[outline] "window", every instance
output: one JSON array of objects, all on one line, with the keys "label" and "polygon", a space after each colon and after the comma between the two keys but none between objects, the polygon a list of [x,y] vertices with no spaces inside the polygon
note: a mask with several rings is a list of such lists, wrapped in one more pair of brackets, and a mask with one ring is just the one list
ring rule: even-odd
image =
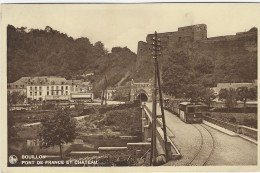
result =
[{"label": "window", "polygon": [[56,86],[56,90],[60,89],[59,88],[59,86]]},{"label": "window", "polygon": [[47,86],[47,90],[49,90],[49,86]]},{"label": "window", "polygon": [[35,86],[35,90],[37,90],[37,86]]},{"label": "window", "polygon": [[40,86],[39,89],[40,90],[43,88]]},{"label": "window", "polygon": [[195,111],[195,107],[188,107],[188,113],[194,113]]},{"label": "window", "polygon": [[66,86],[66,91],[68,88],[68,86]]},{"label": "window", "polygon": [[54,92],[52,90],[51,95],[54,95]]},{"label": "window", "polygon": [[30,96],[32,96],[32,92],[30,92]]},{"label": "window", "polygon": [[51,86],[52,91],[54,88],[54,86]]},{"label": "window", "polygon": [[35,96],[37,96],[37,92],[35,92]]},{"label": "window", "polygon": [[61,86],[61,90],[63,90],[63,86]]},{"label": "window", "polygon": [[49,91],[47,91],[47,95],[49,95]]},{"label": "window", "polygon": [[68,91],[66,91],[66,95],[68,95]]},{"label": "window", "polygon": [[42,101],[42,98],[39,98],[39,101]]},{"label": "window", "polygon": [[64,95],[64,93],[65,92],[61,91],[61,95]]},{"label": "window", "polygon": [[59,95],[59,93],[60,92],[56,91],[56,95]]},{"label": "window", "polygon": [[39,92],[39,95],[42,95],[42,92]]},{"label": "window", "polygon": [[32,90],[32,87],[30,87],[30,90]]}]

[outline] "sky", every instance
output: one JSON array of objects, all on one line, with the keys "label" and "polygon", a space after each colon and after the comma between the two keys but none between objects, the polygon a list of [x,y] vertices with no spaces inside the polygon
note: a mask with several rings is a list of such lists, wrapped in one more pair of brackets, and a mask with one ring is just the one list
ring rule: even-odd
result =
[{"label": "sky", "polygon": [[138,41],[146,41],[146,35],[157,31],[158,33],[165,32],[170,32],[177,31],[179,27],[197,24],[207,24],[208,37],[212,37],[226,35],[234,35],[238,32],[247,31],[255,26],[259,28],[260,20],[260,4],[252,3],[195,3],[156,3],[152,4],[12,4],[2,5],[2,17],[4,25],[10,24],[16,27],[22,27],[44,29],[47,25],[74,38],[88,37],[93,44],[98,41],[102,41],[108,50],[117,46],[130,48],[133,52],[137,52]]}]

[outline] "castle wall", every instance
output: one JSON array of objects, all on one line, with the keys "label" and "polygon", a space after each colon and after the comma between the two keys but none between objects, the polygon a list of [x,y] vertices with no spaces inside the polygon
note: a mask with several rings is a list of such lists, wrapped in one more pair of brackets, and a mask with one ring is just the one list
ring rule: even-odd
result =
[{"label": "castle wall", "polygon": [[[201,25],[196,25],[184,27],[180,27],[177,32],[158,33],[158,38],[162,39],[161,40],[162,50],[162,55],[158,58],[160,66],[161,67],[166,63],[173,53],[180,52],[184,53],[190,58],[194,57],[194,58],[203,56],[215,59],[222,58],[227,58],[237,56],[257,56],[257,28],[253,28],[247,32],[240,32],[235,35],[212,37],[207,39],[207,26],[203,24],[199,24]],[[148,79],[152,77],[153,71],[153,59],[151,54],[152,52],[152,40],[153,34],[148,34],[146,40],[147,42],[138,42],[137,63],[137,68],[138,74],[136,78],[139,79]]]}]

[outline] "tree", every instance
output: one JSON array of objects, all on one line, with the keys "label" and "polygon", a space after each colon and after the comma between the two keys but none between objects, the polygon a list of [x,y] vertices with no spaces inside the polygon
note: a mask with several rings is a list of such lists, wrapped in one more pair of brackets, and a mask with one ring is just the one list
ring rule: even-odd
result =
[{"label": "tree", "polygon": [[163,83],[162,84],[162,88],[163,92],[169,94],[169,95],[173,95],[178,98],[183,97],[185,96],[187,85],[193,83],[192,78],[189,61],[188,57],[183,53],[182,52],[178,53],[171,53],[168,59],[167,64],[164,64],[162,70],[162,79]]},{"label": "tree", "polygon": [[60,149],[60,156],[62,160],[62,144],[66,143],[71,142],[75,139],[77,135],[76,130],[76,124],[77,126],[76,120],[72,118],[70,114],[69,109],[59,109],[55,114],[49,117],[45,117],[44,121],[42,123],[42,127],[39,133],[40,139],[41,137],[42,144],[41,146],[47,148],[51,146],[59,145]]},{"label": "tree", "polygon": [[225,104],[228,110],[229,113],[230,109],[234,108],[237,102],[236,98],[237,98],[236,90],[232,88],[227,89],[225,88],[224,88],[220,90],[218,95],[221,100],[225,100]]},{"label": "tree", "polygon": [[185,88],[185,97],[191,99],[191,101],[197,101],[201,100],[201,99],[203,92],[202,93],[203,89],[203,86],[199,84],[188,84]]},{"label": "tree", "polygon": [[15,91],[14,92],[10,92],[10,94],[8,91],[7,98],[8,107],[10,107],[11,105],[15,105],[19,103],[24,103],[24,101],[26,97],[25,95],[20,93],[21,92]]},{"label": "tree", "polygon": [[108,52],[105,48],[103,43],[101,41],[97,41],[99,42],[96,42],[94,46],[98,52],[102,55],[104,55],[108,54]]},{"label": "tree", "polygon": [[216,97],[215,93],[214,92],[211,88],[206,88],[202,94],[202,99],[208,106],[210,108],[211,103]]},{"label": "tree", "polygon": [[253,100],[257,98],[257,92],[256,88],[240,87],[239,88],[238,87],[236,91],[237,93],[237,100],[242,101],[244,105],[244,113],[246,110],[246,103],[248,99],[249,99]]}]

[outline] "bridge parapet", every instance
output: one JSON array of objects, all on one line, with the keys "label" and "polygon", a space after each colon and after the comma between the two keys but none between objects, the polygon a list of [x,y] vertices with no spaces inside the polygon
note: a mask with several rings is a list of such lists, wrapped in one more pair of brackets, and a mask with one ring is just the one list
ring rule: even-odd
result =
[{"label": "bridge parapet", "polygon": [[[177,159],[181,157],[181,155],[177,148],[174,144],[170,138],[172,137],[172,134],[167,132],[167,138],[168,153],[165,152],[164,139],[164,137],[162,128],[162,124],[161,120],[157,119],[156,138],[156,146],[157,154],[159,155],[163,155],[167,154],[168,158],[173,159]],[[145,105],[142,105],[142,117],[143,121],[142,125],[143,133],[143,141],[150,141],[151,137],[152,125],[151,127],[152,119],[152,113],[150,109]],[[169,133],[171,136],[168,135]]]},{"label": "bridge parapet", "polygon": [[215,118],[203,115],[203,120],[204,120],[210,123],[214,124],[223,128],[229,130],[238,134],[241,134],[248,137],[253,139],[257,141],[258,131],[257,129],[251,128],[246,126],[234,124],[219,120]]}]

